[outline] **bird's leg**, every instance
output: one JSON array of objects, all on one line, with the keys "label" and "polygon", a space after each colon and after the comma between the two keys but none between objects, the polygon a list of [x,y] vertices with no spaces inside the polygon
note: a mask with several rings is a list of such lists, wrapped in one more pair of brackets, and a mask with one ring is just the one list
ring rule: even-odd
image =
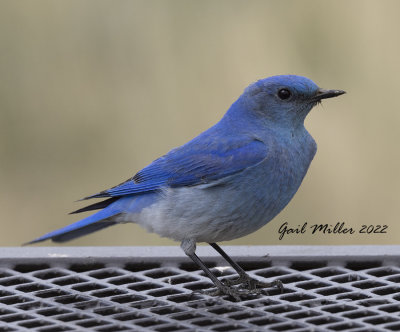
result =
[{"label": "bird's leg", "polygon": [[225,295],[229,295],[233,297],[236,301],[240,301],[241,300],[240,295],[241,295],[239,291],[235,288],[234,288],[229,285],[224,284],[213,275],[212,273],[205,265],[195,253],[188,255],[205,273],[211,280],[214,284],[216,287],[216,289],[208,290],[201,290],[200,293],[213,296]]},{"label": "bird's leg", "polygon": [[273,282],[267,283],[259,281],[251,277],[246,273],[242,267],[241,267],[234,261],[215,243],[209,243],[234,269],[235,269],[235,271],[239,274],[239,278],[232,280],[224,280],[224,283],[229,286],[232,285],[236,285],[241,284],[243,288],[252,291],[257,291],[257,288],[278,287],[283,292],[283,286],[281,280],[274,280]]},{"label": "bird's leg", "polygon": [[205,274],[209,277],[216,287],[216,289],[207,290],[203,290],[199,291],[200,293],[213,296],[228,295],[232,297],[237,301],[241,300],[240,296],[243,295],[241,291],[229,285],[224,284],[214,275],[212,273],[207,267],[200,259],[195,253],[195,241],[185,240],[181,244],[181,248],[184,250],[185,254],[189,257],[203,270]]}]

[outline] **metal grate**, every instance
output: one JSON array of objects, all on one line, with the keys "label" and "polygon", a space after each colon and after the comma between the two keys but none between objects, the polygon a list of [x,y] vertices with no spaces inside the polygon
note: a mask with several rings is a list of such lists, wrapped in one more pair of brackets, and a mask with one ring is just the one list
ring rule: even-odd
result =
[{"label": "metal grate", "polygon": [[[284,285],[284,292],[280,293],[277,289],[267,289],[268,295],[253,296],[237,303],[226,297],[220,298],[191,293],[213,285],[198,268],[175,247],[63,248],[2,248],[0,255],[0,331],[38,331],[47,332],[70,331],[235,331],[239,332],[248,331],[400,331],[400,246],[384,246],[296,247],[276,246],[272,247],[225,247],[226,251],[251,274],[262,280],[280,279]],[[198,252],[213,272],[221,276],[234,277],[234,273],[209,247],[199,247]]]}]

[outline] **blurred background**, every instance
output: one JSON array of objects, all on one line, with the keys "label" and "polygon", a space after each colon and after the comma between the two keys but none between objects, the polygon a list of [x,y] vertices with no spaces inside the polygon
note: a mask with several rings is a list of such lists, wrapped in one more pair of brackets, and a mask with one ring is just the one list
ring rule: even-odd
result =
[{"label": "blurred background", "polygon": [[[214,1],[163,0],[123,1],[5,1],[0,2],[0,217],[1,223],[0,246],[17,246],[47,232],[76,221],[80,216],[67,214],[85,204],[75,200],[122,182],[162,154],[192,138],[218,121],[247,85],[258,79],[277,74],[297,74],[309,77],[322,87],[347,90],[347,95],[326,101],[311,112],[305,125],[318,144],[318,152],[300,189],[287,208],[265,227],[253,234],[228,244],[399,244],[400,150],[400,102],[399,95],[400,59],[400,1],[243,1],[226,0]],[[71,242],[66,245],[167,245],[176,243],[148,233],[136,225],[120,225]],[[389,225],[387,234],[319,235],[289,235],[279,242],[278,229],[286,221],[291,226],[342,222],[358,231],[361,225]]]}]

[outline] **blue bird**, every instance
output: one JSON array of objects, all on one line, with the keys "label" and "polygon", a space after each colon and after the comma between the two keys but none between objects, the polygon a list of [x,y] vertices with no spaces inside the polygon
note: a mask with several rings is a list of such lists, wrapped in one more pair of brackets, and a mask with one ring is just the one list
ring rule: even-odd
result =
[{"label": "blue bird", "polygon": [[[113,225],[130,222],[139,224],[150,232],[181,242],[181,248],[205,273],[217,288],[203,293],[215,295],[229,295],[239,300],[241,295],[257,292],[257,288],[275,285],[281,287],[281,282],[262,283],[252,278],[215,243],[245,236],[259,229],[276,216],[290,201],[298,189],[316,152],[316,143],[304,126],[304,120],[312,108],[324,99],[338,96],[346,92],[339,90],[323,90],[308,78],[292,75],[282,75],[262,79],[250,85],[229,109],[219,122],[187,143],[171,151],[153,162],[128,180],[112,188],[84,198],[84,199],[107,198],[71,213],[96,210],[100,211],[68,226],[46,234],[28,243],[35,243],[50,239],[55,242],[68,241]],[[219,281],[195,253],[197,242],[207,242],[237,271],[239,279],[231,281]]]}]

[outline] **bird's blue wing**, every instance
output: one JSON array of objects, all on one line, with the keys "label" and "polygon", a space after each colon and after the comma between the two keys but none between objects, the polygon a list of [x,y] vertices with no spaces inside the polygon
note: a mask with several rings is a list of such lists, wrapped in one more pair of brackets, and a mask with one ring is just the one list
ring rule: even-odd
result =
[{"label": "bird's blue wing", "polygon": [[132,178],[117,186],[85,198],[115,197],[138,194],[155,191],[165,186],[172,187],[190,186],[217,180],[241,171],[260,162],[265,159],[268,153],[267,146],[261,141],[250,137],[246,139],[241,138],[229,137],[214,139],[211,137],[204,137],[200,140],[195,139],[180,147],[172,150],[170,152],[156,160],[140,171]]}]

